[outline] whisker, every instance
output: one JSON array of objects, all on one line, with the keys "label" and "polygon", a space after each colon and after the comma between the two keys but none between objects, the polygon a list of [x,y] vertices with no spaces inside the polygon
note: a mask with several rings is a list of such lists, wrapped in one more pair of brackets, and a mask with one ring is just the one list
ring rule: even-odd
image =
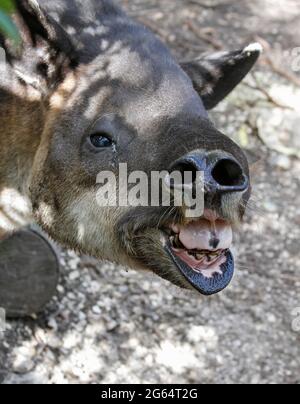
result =
[{"label": "whisker", "polygon": [[263,208],[261,208],[255,204],[255,203],[250,200],[251,201],[246,202],[242,202],[242,206],[245,208],[246,212],[248,211],[252,213],[253,212],[259,216],[263,218],[265,218],[267,214],[267,210],[266,212]]},{"label": "whisker", "polygon": [[171,216],[172,210],[173,212],[174,207],[170,206],[170,208],[169,206],[167,210],[166,208],[166,210],[162,215],[159,220],[157,225],[157,229],[159,229],[163,220]]},{"label": "whisker", "polygon": [[249,272],[250,272],[254,269],[252,267],[239,264],[240,263],[236,263],[236,268],[240,270],[245,270]]},{"label": "whisker", "polygon": [[256,202],[255,201],[250,199],[248,202],[249,206],[251,206],[251,207],[261,211],[264,212],[268,213],[267,212],[262,206],[261,206]]}]

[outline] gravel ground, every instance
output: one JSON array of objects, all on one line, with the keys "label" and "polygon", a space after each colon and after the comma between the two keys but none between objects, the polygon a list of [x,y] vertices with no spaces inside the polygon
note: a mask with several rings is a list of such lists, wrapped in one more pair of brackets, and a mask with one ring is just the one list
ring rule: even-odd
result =
[{"label": "gravel ground", "polygon": [[186,57],[195,56],[202,50],[241,46],[256,38],[263,38],[267,51],[255,76],[251,78],[211,115],[220,128],[241,143],[248,151],[252,166],[254,191],[243,230],[236,240],[239,268],[232,286],[221,294],[210,298],[201,298],[197,295],[181,291],[152,275],[138,274],[65,251],[60,254],[62,270],[58,293],[44,313],[36,318],[9,322],[7,331],[0,338],[0,381],[6,384],[29,383],[290,383],[300,383],[300,325],[295,313],[300,306],[300,192],[300,137],[298,131],[300,120],[300,97],[299,74],[292,72],[291,49],[300,45],[299,24],[300,3],[295,0],[254,0],[250,2],[222,0],[211,1],[123,0],[131,13],[149,25],[168,42],[177,56]]}]

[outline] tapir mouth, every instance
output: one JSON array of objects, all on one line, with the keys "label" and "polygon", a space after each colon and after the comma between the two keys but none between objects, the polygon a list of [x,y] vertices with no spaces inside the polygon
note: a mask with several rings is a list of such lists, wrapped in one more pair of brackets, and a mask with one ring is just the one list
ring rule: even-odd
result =
[{"label": "tapir mouth", "polygon": [[176,267],[190,285],[202,294],[207,296],[215,294],[225,289],[230,283],[234,274],[234,261],[233,256],[230,250],[233,236],[232,227],[230,223],[219,218],[210,212],[205,211],[204,217],[185,226],[172,226],[167,231],[167,239],[164,247],[167,254],[169,255]]}]

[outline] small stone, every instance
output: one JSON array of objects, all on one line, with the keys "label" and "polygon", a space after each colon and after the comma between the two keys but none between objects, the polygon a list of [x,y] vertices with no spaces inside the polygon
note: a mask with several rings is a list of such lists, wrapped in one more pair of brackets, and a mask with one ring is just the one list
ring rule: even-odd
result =
[{"label": "small stone", "polygon": [[291,169],[291,164],[292,166],[291,159],[287,156],[283,155],[279,155],[272,159],[272,164],[283,170],[287,171]]},{"label": "small stone", "polygon": [[33,361],[30,359],[22,355],[18,355],[20,356],[17,356],[13,364],[13,371],[16,373],[20,374],[24,374],[28,373],[32,371],[35,365]]},{"label": "small stone", "polygon": [[263,207],[267,212],[272,213],[276,213],[278,210],[278,208],[276,204],[271,201],[266,201],[263,205]]},{"label": "small stone", "polygon": [[80,277],[80,273],[77,269],[77,271],[72,271],[69,276],[69,278],[72,282],[73,281],[79,278]]},{"label": "small stone", "polygon": [[69,292],[67,295],[67,297],[71,300],[76,300],[76,296],[73,292]]},{"label": "small stone", "polygon": [[48,324],[49,328],[50,328],[56,331],[58,328],[57,321],[56,323],[55,317],[54,319],[53,317],[49,319]]},{"label": "small stone", "polygon": [[58,285],[57,288],[57,292],[60,294],[64,294],[65,292],[65,290],[63,286],[62,285]]},{"label": "small stone", "polygon": [[99,306],[95,305],[92,309],[93,314],[98,315],[100,315],[102,312],[101,308]]},{"label": "small stone", "polygon": [[77,269],[80,262],[80,259],[77,257],[76,257],[72,259],[68,262],[68,264],[71,269],[71,270],[75,271]]},{"label": "small stone", "polygon": [[79,321],[85,321],[86,319],[86,314],[84,312],[80,311],[78,314],[78,317]]},{"label": "small stone", "polygon": [[[39,328],[35,333],[35,337],[38,342],[45,345],[46,343],[47,345],[47,335],[43,329]],[[34,354],[33,352],[32,356]]]},{"label": "small stone", "polygon": [[269,323],[273,323],[273,324],[277,322],[277,319],[275,315],[271,313],[267,315],[267,319]]},{"label": "small stone", "polygon": [[47,345],[52,348],[55,349],[56,349],[60,348],[62,343],[60,339],[55,335],[49,335],[48,338]]},{"label": "small stone", "polygon": [[66,266],[66,262],[64,258],[61,258],[60,260],[60,264],[63,268],[64,267]]},{"label": "small stone", "polygon": [[118,327],[118,323],[115,321],[110,321],[107,325],[107,330],[109,331],[113,331]]}]

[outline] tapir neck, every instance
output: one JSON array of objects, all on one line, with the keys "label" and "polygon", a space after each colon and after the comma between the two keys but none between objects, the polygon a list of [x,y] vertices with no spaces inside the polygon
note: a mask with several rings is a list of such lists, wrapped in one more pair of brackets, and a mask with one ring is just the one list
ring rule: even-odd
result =
[{"label": "tapir neck", "polygon": [[44,109],[39,95],[33,90],[21,85],[21,87],[15,87],[15,91],[6,92],[5,88],[0,88],[0,120],[1,124],[0,135],[0,192],[4,189],[14,189],[23,196],[28,196],[29,186],[29,180],[36,152],[38,148],[44,124]]}]

